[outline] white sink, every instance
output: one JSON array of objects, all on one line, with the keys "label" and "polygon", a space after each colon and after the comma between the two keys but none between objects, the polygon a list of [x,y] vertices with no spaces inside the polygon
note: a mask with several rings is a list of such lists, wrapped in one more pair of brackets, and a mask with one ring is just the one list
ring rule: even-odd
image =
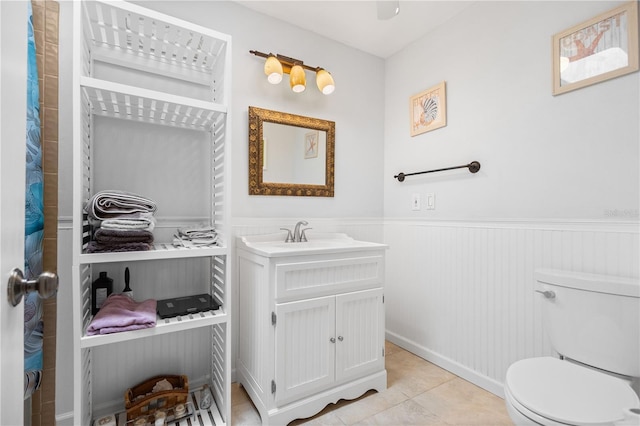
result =
[{"label": "white sink", "polygon": [[347,251],[377,250],[388,247],[382,244],[364,241],[356,240],[343,233],[315,233],[307,232],[307,242],[284,242],[288,233],[285,232],[275,234],[246,236],[237,238],[237,246],[260,255],[269,257],[330,253],[346,252]]}]

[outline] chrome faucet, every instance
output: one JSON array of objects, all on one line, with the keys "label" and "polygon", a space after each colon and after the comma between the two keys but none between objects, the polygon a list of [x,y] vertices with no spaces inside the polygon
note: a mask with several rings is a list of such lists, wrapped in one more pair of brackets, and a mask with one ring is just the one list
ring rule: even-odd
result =
[{"label": "chrome faucet", "polygon": [[309,224],[307,223],[309,222],[303,220],[296,223],[293,235],[293,242],[297,242],[306,241],[306,237],[304,234],[304,230],[300,231],[300,226],[303,225],[305,226]]},{"label": "chrome faucet", "polygon": [[285,241],[287,243],[294,242],[293,237],[291,232],[292,231],[287,228],[279,228],[282,230],[287,231],[287,235]]},{"label": "chrome faucet", "polygon": [[305,231],[313,228],[305,228],[301,230],[300,227],[301,225],[304,226],[308,225],[308,222],[303,220],[296,223],[293,234],[290,229],[286,228],[279,228],[282,230],[287,231],[287,235],[285,241],[286,243],[293,242],[306,242],[307,240],[305,233]]}]

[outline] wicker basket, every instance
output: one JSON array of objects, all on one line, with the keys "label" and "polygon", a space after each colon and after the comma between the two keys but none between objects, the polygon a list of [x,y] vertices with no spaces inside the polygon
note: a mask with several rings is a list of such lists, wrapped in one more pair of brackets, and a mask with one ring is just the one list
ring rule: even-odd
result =
[{"label": "wicker basket", "polygon": [[[142,416],[153,415],[158,409],[167,410],[176,406],[177,404],[186,403],[189,390],[187,375],[166,375],[153,377],[129,389],[125,393],[125,406],[127,414],[127,420],[132,420]],[[174,388],[170,390],[159,391],[152,393],[152,389],[157,383],[165,378]],[[136,399],[141,396],[145,398]]]}]

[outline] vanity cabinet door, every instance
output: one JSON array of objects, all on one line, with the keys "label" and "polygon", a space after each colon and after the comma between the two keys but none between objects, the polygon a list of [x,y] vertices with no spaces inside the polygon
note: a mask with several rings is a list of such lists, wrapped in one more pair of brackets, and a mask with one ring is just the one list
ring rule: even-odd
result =
[{"label": "vanity cabinet door", "polygon": [[277,324],[275,331],[276,348],[275,358],[276,362],[275,381],[276,386],[275,399],[277,407],[315,393],[331,385],[335,379],[335,296],[324,297],[280,304],[276,305]]},{"label": "vanity cabinet door", "polygon": [[383,292],[382,288],[336,295],[336,380],[340,381],[353,379],[377,371],[384,370],[384,319]]}]

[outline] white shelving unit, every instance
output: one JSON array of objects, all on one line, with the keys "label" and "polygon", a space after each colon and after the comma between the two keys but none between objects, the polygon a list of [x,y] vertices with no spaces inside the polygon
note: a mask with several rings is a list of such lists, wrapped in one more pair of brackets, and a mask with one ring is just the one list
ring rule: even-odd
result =
[{"label": "white shelving unit", "polygon": [[[73,259],[72,274],[74,354],[74,423],[89,425],[99,416],[124,411],[124,390],[153,375],[186,373],[192,390],[208,383],[217,404],[208,411],[217,424],[230,422],[230,309],[228,227],[229,207],[228,178],[230,127],[229,102],[230,98],[231,38],[218,32],[122,1],[83,1],[74,3],[73,153]],[[126,266],[132,270],[135,300],[157,299],[209,292],[221,305],[218,310],[158,320],[154,328],[89,337],[85,331],[91,320],[91,284],[102,270],[114,279],[114,292],[120,292],[120,275]],[[153,250],[139,252],[85,253],[86,246],[91,238],[91,229],[82,208],[94,193],[105,189],[122,190],[143,195],[157,202],[155,241]],[[215,226],[219,236],[218,246],[199,248],[173,247],[171,239],[176,228],[203,223]]]}]

